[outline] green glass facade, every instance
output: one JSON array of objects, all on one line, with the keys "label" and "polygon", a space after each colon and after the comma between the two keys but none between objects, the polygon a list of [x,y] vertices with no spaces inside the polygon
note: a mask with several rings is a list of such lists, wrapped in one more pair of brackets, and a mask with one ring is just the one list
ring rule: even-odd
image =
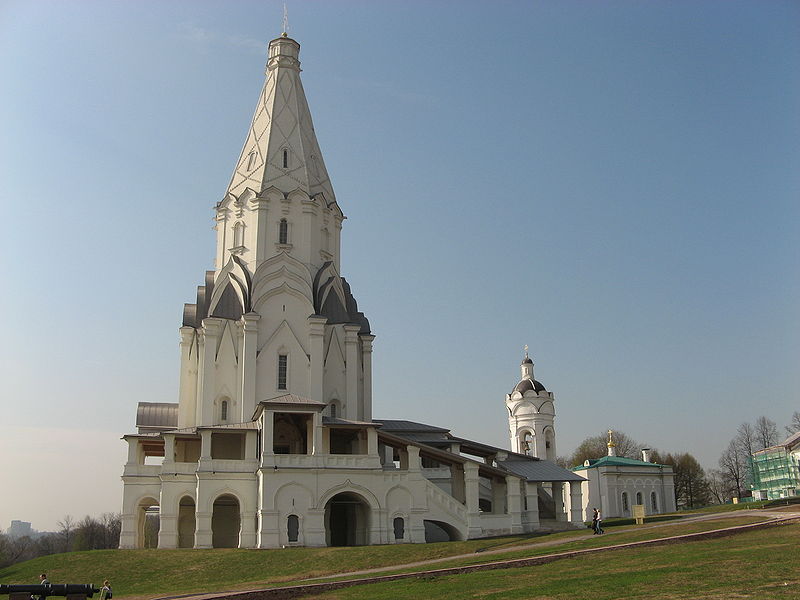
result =
[{"label": "green glass facade", "polygon": [[797,495],[800,490],[800,453],[791,453],[783,446],[769,448],[753,454],[751,458],[751,466],[752,482],[751,487],[753,494],[761,499],[779,499]]}]

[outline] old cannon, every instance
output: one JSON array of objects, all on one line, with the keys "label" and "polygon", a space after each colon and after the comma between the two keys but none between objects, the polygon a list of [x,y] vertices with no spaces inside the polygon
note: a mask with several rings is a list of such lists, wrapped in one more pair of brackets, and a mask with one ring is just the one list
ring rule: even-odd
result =
[{"label": "old cannon", "polygon": [[100,590],[92,584],[24,584],[14,585],[0,584],[0,595],[8,595],[10,600],[30,600],[31,596],[45,598],[52,596],[60,596],[68,598],[70,600],[84,600],[91,597]]}]

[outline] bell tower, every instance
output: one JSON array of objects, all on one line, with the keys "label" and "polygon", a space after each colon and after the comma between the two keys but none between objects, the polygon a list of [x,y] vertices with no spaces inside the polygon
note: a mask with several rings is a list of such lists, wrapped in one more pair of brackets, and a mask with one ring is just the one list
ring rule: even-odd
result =
[{"label": "bell tower", "polygon": [[528,346],[525,345],[525,354],[520,367],[522,377],[505,400],[508,414],[511,451],[551,461],[556,459],[556,444],[554,424],[555,415],[554,396],[538,381],[534,379],[534,364],[528,353]]}]

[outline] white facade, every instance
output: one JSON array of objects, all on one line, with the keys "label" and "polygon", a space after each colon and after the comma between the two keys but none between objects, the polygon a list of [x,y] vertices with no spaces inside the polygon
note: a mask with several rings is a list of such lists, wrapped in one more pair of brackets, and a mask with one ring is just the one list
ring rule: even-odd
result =
[{"label": "white facade", "polygon": [[511,448],[514,452],[552,461],[556,461],[555,413],[554,396],[539,382],[534,379],[533,362],[528,355],[526,345],[526,354],[521,364],[521,378],[510,394],[506,395],[506,405],[508,412]]},{"label": "white facade", "polygon": [[[509,457],[507,452],[454,438],[442,429],[428,442],[414,441],[422,425],[372,420],[372,332],[340,271],[340,235],[344,216],[338,205],[320,152],[299,75],[299,44],[285,35],[270,42],[265,85],[227,192],[216,208],[216,264],[198,290],[196,303],[186,306],[180,334],[180,388],[178,404],[139,403],[136,433],[125,436],[130,449],[124,471],[122,549],[144,546],[147,514],[159,514],[158,547],[232,547],[255,548],[418,542],[434,539],[461,539],[534,530],[541,526],[540,499],[544,497],[554,521],[577,520],[577,478],[566,470],[550,471],[546,483],[530,476],[550,467],[525,456]],[[569,502],[562,502],[563,481],[571,481]]]},{"label": "white facade", "polygon": [[652,463],[648,461],[616,457],[610,450],[609,455],[598,460],[588,460],[583,466],[572,469],[587,480],[582,483],[583,514],[584,520],[591,520],[593,508],[599,509],[603,518],[633,518],[633,505],[638,504],[644,505],[645,515],[654,515],[677,511],[674,488],[674,474],[671,466]]}]

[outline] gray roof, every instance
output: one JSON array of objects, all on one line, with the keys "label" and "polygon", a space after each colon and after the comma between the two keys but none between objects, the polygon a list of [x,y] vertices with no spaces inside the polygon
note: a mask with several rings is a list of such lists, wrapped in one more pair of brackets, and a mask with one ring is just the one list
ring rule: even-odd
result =
[{"label": "gray roof", "polygon": [[448,433],[449,429],[411,421],[404,420],[382,419],[373,419],[374,422],[381,425],[381,430],[394,433],[399,432],[428,432],[426,433],[437,432]]},{"label": "gray roof", "polygon": [[342,419],[343,418],[330,417],[323,415],[322,419],[323,425],[337,427],[349,427],[353,428],[374,427],[377,425],[372,422],[366,422]]},{"label": "gray roof", "polygon": [[542,482],[565,481],[584,481],[584,478],[569,470],[563,468],[547,460],[536,460],[528,458],[514,458],[504,461],[497,461],[497,465],[517,475],[524,477],[529,481]]},{"label": "gray roof", "polygon": [[152,429],[173,429],[177,427],[178,421],[178,403],[161,403],[139,402],[137,408],[136,426],[139,428]]},{"label": "gray roof", "polygon": [[260,404],[264,404],[268,405],[275,404],[296,404],[317,407],[324,407],[328,404],[314,400],[294,394],[287,394],[261,401]]}]

